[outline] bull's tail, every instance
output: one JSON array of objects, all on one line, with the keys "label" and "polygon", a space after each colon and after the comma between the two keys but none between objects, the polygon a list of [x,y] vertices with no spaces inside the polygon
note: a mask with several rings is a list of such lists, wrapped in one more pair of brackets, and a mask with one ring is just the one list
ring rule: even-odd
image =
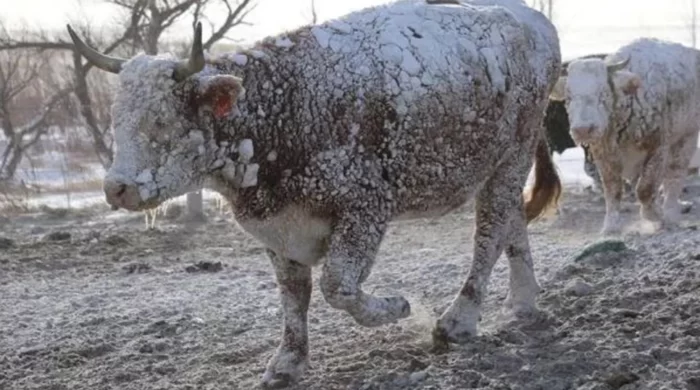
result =
[{"label": "bull's tail", "polygon": [[525,201],[525,210],[528,223],[538,218],[544,214],[549,210],[557,207],[562,190],[561,182],[555,166],[550,155],[545,135],[540,135],[535,154],[535,160],[534,185],[526,191],[524,195]]}]

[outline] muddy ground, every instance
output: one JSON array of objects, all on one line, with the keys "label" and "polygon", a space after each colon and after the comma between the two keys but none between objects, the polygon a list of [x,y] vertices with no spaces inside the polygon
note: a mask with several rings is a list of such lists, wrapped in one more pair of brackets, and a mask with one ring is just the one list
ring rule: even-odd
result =
[{"label": "muddy ground", "polygon": [[[329,307],[315,289],[310,314],[311,368],[295,389],[600,389],[700,389],[700,180],[692,182],[683,198],[696,202],[679,229],[654,234],[637,228],[638,206],[627,201],[625,215],[633,229],[621,237],[628,249],[574,260],[584,247],[598,240],[604,209],[602,197],[580,188],[567,187],[560,216],[532,224],[530,230],[537,275],[543,290],[538,299],[539,313],[517,320],[502,314],[501,307],[507,292],[507,261],[501,257],[493,273],[478,338],[441,355],[430,352],[430,330],[438,313],[445,309],[464,280],[470,262],[473,215],[470,207],[436,220],[419,220],[393,224],[365,289],[378,294],[401,293],[412,302],[413,316],[395,325],[369,329],[356,325],[348,316]],[[282,325],[274,275],[259,243],[239,231],[228,214],[219,213],[210,204],[208,224],[188,227],[163,218],[155,231],[146,231],[142,215],[108,211],[104,206],[69,211],[52,209],[2,219],[0,227],[0,389],[90,390],[107,389],[256,389],[267,361],[277,345]]]}]

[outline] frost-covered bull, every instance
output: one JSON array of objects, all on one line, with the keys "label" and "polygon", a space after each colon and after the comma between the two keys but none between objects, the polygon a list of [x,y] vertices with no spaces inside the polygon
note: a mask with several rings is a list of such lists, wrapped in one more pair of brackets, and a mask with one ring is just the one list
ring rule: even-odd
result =
[{"label": "frost-covered bull", "polygon": [[[677,44],[656,39],[640,38],[624,46],[604,59],[584,59],[572,61],[553,92],[551,98],[566,101],[572,137],[577,144],[588,145],[602,178],[606,203],[606,214],[602,230],[603,234],[616,233],[622,229],[619,216],[623,180],[639,176],[636,186],[637,199],[642,203],[640,212],[643,219],[657,223],[676,223],[680,214],[679,196],[682,190],[689,163],[697,144],[700,119],[700,51]],[[663,190],[663,205],[660,211],[655,199],[661,185]]]},{"label": "frost-covered bull", "polygon": [[[526,225],[556,203],[561,188],[541,127],[547,99],[560,73],[561,62],[558,36],[550,21],[518,0],[465,1],[462,5],[429,4],[413,0],[365,9],[317,26],[308,26],[261,41],[245,51],[206,60],[201,47],[201,26],[197,26],[191,57],[182,61],[166,56],[138,55],[129,60],[105,56],[88,47],[70,30],[76,48],[96,66],[119,75],[120,84],[113,108],[113,127],[116,149],[114,162],[103,181],[108,204],[130,210],[149,209],[168,199],[208,186],[229,198],[239,225],[266,245],[280,286],[284,323],[282,340],[262,379],[267,385],[284,385],[301,377],[308,360],[307,313],[312,287],[311,267],[323,263],[320,289],[330,306],[346,311],[362,326],[379,326],[410,316],[410,303],[401,296],[378,297],[362,290],[390,220],[443,215],[476,196],[476,225],[472,268],[459,294],[437,322],[434,332],[435,343],[444,347],[449,342],[463,342],[475,332],[491,269],[505,248],[511,271],[508,305],[519,311],[534,308],[537,290]],[[536,178],[532,189],[523,195],[523,187],[534,160]]]}]

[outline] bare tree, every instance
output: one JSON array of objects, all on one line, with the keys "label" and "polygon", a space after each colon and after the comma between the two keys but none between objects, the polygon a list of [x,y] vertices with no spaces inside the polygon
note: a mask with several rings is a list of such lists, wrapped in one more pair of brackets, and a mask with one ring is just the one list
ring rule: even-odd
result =
[{"label": "bare tree", "polygon": [[13,179],[25,153],[45,135],[57,116],[56,108],[66,101],[71,90],[55,80],[57,74],[51,67],[49,56],[42,56],[28,50],[21,50],[12,52],[0,52],[0,124],[4,137],[4,147],[0,148],[0,181],[7,182]]},{"label": "bare tree", "polygon": [[697,19],[696,0],[691,0],[691,19],[690,23],[691,37],[692,45],[695,49],[697,42]]},{"label": "bare tree", "polygon": [[550,21],[554,20],[553,19],[553,8],[554,0],[531,0],[531,7],[536,9],[545,14]]},{"label": "bare tree", "polygon": [[315,0],[311,0],[311,14],[312,12],[311,20],[311,24],[317,24],[318,20],[317,10],[316,7]]}]

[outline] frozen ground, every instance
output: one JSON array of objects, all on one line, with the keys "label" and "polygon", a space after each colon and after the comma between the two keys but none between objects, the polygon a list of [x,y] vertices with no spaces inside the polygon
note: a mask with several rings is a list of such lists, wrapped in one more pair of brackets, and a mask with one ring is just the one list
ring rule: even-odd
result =
[{"label": "frozen ground", "polygon": [[[471,257],[472,206],[439,219],[404,222],[392,225],[366,289],[377,294],[403,294],[412,302],[413,316],[395,325],[372,329],[362,328],[342,313],[329,308],[316,289],[310,311],[311,368],[296,389],[609,389],[700,389],[700,180],[693,181],[683,197],[696,203],[678,230],[653,234],[630,231],[623,238],[630,250],[576,261],[572,258],[594,240],[603,220],[602,198],[574,185],[567,185],[561,214],[555,219],[534,223],[530,228],[536,271],[543,290],[538,299],[541,313],[517,320],[503,316],[500,309],[507,290],[507,262],[501,259],[494,270],[478,338],[441,355],[430,352],[429,334],[433,321],[454,296],[465,277]],[[0,241],[0,389],[88,390],[107,389],[255,389],[280,336],[281,319],[274,275],[259,243],[240,232],[227,215],[217,214],[209,203],[210,224],[187,228],[161,219],[160,230],[145,232],[143,215],[109,211],[102,204],[71,211],[49,209],[0,221]],[[637,206],[627,203],[625,217],[637,221]],[[207,269],[193,265],[203,261],[215,263]]]}]

